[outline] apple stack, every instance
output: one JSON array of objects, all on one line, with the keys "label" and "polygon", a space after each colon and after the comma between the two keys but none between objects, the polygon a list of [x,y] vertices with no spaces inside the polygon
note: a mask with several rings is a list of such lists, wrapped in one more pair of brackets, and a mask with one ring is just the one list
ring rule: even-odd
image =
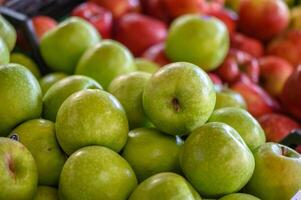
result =
[{"label": "apple stack", "polygon": [[203,199],[230,200],[290,200],[301,191],[301,154],[301,145],[295,149],[279,144],[293,130],[300,128],[301,114],[301,49],[300,5],[296,7],[297,1],[265,0],[94,0],[78,5],[64,21],[58,22],[46,16],[37,16],[32,19],[39,42],[41,54],[51,73],[42,76],[36,63],[28,56],[14,50],[17,36],[19,47],[24,47],[22,35],[18,35],[8,21],[0,16],[0,200],[199,200]]}]

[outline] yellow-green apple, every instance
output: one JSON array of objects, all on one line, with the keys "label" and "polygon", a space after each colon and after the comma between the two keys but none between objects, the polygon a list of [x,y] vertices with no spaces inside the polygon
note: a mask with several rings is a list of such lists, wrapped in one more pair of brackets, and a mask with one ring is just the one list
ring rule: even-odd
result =
[{"label": "yellow-green apple", "polygon": [[260,200],[260,199],[254,196],[249,194],[239,193],[232,193],[234,194],[230,194],[223,197],[217,200]]},{"label": "yellow-green apple", "polygon": [[263,88],[271,95],[276,97],[280,95],[286,81],[293,72],[294,70],[293,66],[285,60],[279,57],[273,56],[266,56],[259,59],[260,73],[260,82]]},{"label": "yellow-green apple", "polygon": [[67,77],[53,84],[45,94],[43,98],[43,112],[42,116],[46,119],[50,120],[54,122],[56,121],[56,116],[59,109],[63,102],[72,94],[81,90],[90,89],[102,89],[102,88],[96,81],[91,78],[85,76],[79,75],[73,75],[68,77]]},{"label": "yellow-green apple", "polygon": [[265,134],[263,130],[260,125],[254,117],[249,113],[245,110],[240,108],[227,107],[229,108],[222,108],[215,111],[214,111],[209,120],[209,122],[220,122],[225,123],[229,125],[237,131],[240,135],[251,151],[255,149],[266,142]]},{"label": "yellow-green apple", "polygon": [[145,72],[153,74],[155,72],[160,68],[159,64],[156,63],[152,61],[142,58],[137,58],[134,60],[137,70],[140,71]]},{"label": "yellow-green apple", "polygon": [[118,152],[122,149],[126,142],[128,133],[128,123],[124,109],[117,99],[112,95],[102,90],[96,89],[85,89],[87,90],[82,90],[73,94],[66,99],[61,106],[57,114],[56,123],[56,135],[59,143],[63,150],[69,155],[80,148],[85,146],[94,145],[101,145],[112,149],[117,152]]},{"label": "yellow-green apple", "polygon": [[295,7],[293,7],[290,12],[291,15],[290,28],[297,29],[301,29],[301,5]]},{"label": "yellow-green apple", "polygon": [[7,64],[10,62],[10,57],[9,50],[4,40],[0,37],[0,65]]},{"label": "yellow-green apple", "polygon": [[18,141],[24,145],[30,151],[34,158],[37,166],[38,174],[38,181],[40,185],[51,186],[57,186],[59,178],[61,171],[66,159],[64,152],[60,148],[59,144],[57,143],[54,123],[50,121],[42,119],[34,119],[23,123],[18,126],[10,133],[9,137]]},{"label": "yellow-green apple", "polygon": [[140,184],[138,186],[130,196],[129,200],[171,200],[180,199],[199,200],[203,199],[199,195],[187,180],[181,176],[177,174],[169,172],[160,173],[150,177],[144,181]]},{"label": "yellow-green apple", "polygon": [[58,200],[58,194],[57,189],[52,187],[46,186],[38,186],[36,194],[33,199],[34,200]]},{"label": "yellow-green apple", "polygon": [[84,75],[89,76],[94,79],[98,82],[106,89],[114,78],[120,75],[127,73],[132,72],[136,70],[133,57],[130,51],[126,47],[119,43],[115,41],[111,40],[105,40],[97,45],[87,50],[81,58],[76,68],[76,74]]},{"label": "yellow-green apple", "polygon": [[108,89],[109,92],[117,98],[122,105],[127,115],[128,122],[131,129],[136,128],[148,126],[150,125],[150,122],[146,116],[143,109],[142,101],[142,97],[145,85],[150,80],[151,74],[143,72],[133,72],[128,74],[119,76],[112,81]]},{"label": "yellow-green apple", "polygon": [[162,66],[166,65],[170,63],[170,61],[167,57],[165,53],[165,45],[164,43],[161,43],[154,45],[145,51],[142,56],[144,58],[154,62]]},{"label": "yellow-green apple", "polygon": [[207,74],[197,66],[186,62],[179,62],[165,66],[152,75],[145,87],[143,95],[143,107],[146,114],[155,126],[162,131],[172,135],[181,135],[188,134],[193,130],[206,122],[210,116],[214,108],[215,104],[216,96],[213,84]]},{"label": "yellow-green apple", "polygon": [[[0,38],[2,38],[6,45],[9,51],[12,51],[16,43],[16,32],[13,26],[1,15],[0,16]],[[1,50],[3,47],[0,48]]]},{"label": "yellow-green apple", "polygon": [[226,27],[223,22],[214,17],[206,16],[193,15],[185,15],[178,18],[171,24],[167,38],[165,50],[168,57],[174,62],[179,61],[183,61],[190,62],[198,66],[206,71],[210,71],[215,69],[222,63],[224,59],[227,54],[229,46],[229,35]]},{"label": "yellow-green apple", "polygon": [[288,25],[289,21],[289,10],[286,4],[281,0],[245,0],[241,2],[239,13],[239,30],[244,33],[255,38],[262,40],[268,40],[272,38],[286,29]]},{"label": "yellow-green apple", "polygon": [[80,149],[69,157],[64,166],[60,177],[59,190],[59,199],[70,200],[78,200],[89,199],[94,200],[98,199],[113,200],[126,200],[136,186],[137,182],[135,175],[131,167],[124,158],[115,152],[105,147],[99,146],[89,146]]},{"label": "yellow-green apple", "polygon": [[236,107],[245,109],[247,108],[246,103],[243,97],[239,93],[232,90],[228,88],[224,87],[223,87],[219,90],[217,90],[216,95],[216,99],[215,110],[222,108],[229,107]]},{"label": "yellow-green apple", "polygon": [[139,56],[146,50],[153,45],[160,43],[164,41],[167,35],[167,29],[165,24],[161,21],[157,19],[142,14],[134,13],[130,13],[121,17],[118,21],[116,25],[114,35],[115,39],[123,44],[128,47],[135,56]]},{"label": "yellow-green apple", "polygon": [[66,77],[67,77],[67,75],[63,73],[58,72],[56,73],[50,73],[42,77],[39,81],[40,87],[41,85],[42,93],[45,94],[52,85],[62,79]]},{"label": "yellow-green apple", "polygon": [[91,24],[84,20],[80,18],[76,17],[70,17],[63,21],[56,27],[49,31],[41,38],[40,45],[40,50],[43,58],[52,71],[57,71],[64,72],[69,74],[73,73],[76,65],[82,55],[88,48],[97,44],[100,40],[100,36],[95,28]]},{"label": "yellow-green apple", "polygon": [[159,131],[154,128],[139,128],[130,131],[128,140],[123,150],[122,156],[126,159],[133,168],[138,180],[140,182],[151,176],[161,172],[180,172],[179,161],[179,155],[180,149],[183,143],[181,139],[173,136],[167,135]]},{"label": "yellow-green apple", "polygon": [[40,40],[43,36],[46,33],[57,26],[57,24],[56,20],[48,16],[36,16],[32,18],[32,22],[37,38]]},{"label": "yellow-green apple", "polygon": [[73,9],[72,14],[73,16],[77,16],[82,18],[90,22],[98,31],[102,37],[107,39],[111,38],[113,22],[113,18],[112,13],[108,10],[102,7],[97,5],[96,3],[90,2],[84,2]]},{"label": "yellow-green apple", "polygon": [[236,12],[238,12],[240,7],[241,1],[243,0],[225,0],[225,6],[235,11]]},{"label": "yellow-green apple", "polygon": [[290,132],[301,127],[296,121],[282,114],[272,113],[261,116],[258,120],[264,130],[267,140],[267,141],[272,142],[281,142],[284,138],[290,134]]},{"label": "yellow-green apple", "polygon": [[42,94],[41,89],[38,82],[32,73],[26,68],[20,65],[16,64],[9,64],[5,65],[0,65],[0,92],[1,96],[0,101],[0,136],[7,136],[13,128],[14,128],[19,124],[25,121],[30,119],[39,118],[41,114],[42,110]]},{"label": "yellow-green apple", "polygon": [[185,175],[189,181],[196,189],[202,197],[218,198],[228,194],[236,192],[243,188],[250,179],[253,173],[255,165],[254,158],[251,152],[239,134],[233,128],[226,124],[217,122],[212,122],[204,125],[193,131],[186,140],[180,152],[180,165]]},{"label": "yellow-green apple", "polygon": [[33,75],[38,79],[41,77],[41,74],[37,65],[30,57],[25,55],[26,54],[18,53],[12,53],[10,56],[10,63],[16,63],[21,65],[25,67],[30,70]]},{"label": "yellow-green apple", "polygon": [[26,147],[20,143],[16,141],[6,138],[0,137],[0,167],[1,173],[0,180],[1,184],[0,191],[0,199],[11,200],[32,200],[36,192],[38,179],[37,168],[33,157]]},{"label": "yellow-green apple", "polygon": [[290,199],[300,190],[301,186],[301,155],[289,147],[274,143],[266,143],[258,148],[253,152],[255,160],[255,165],[256,165],[253,176],[247,185],[246,188],[247,193],[252,194],[256,196],[261,199],[268,200],[279,200]]}]

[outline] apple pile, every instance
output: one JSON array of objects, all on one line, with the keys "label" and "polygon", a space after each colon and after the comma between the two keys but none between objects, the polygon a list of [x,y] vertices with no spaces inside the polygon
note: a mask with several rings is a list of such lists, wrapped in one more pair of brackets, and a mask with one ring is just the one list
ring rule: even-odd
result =
[{"label": "apple pile", "polygon": [[42,57],[49,68],[50,73],[42,76],[36,63],[28,55],[16,50],[15,46],[24,47],[24,38],[4,17],[0,17],[0,200],[200,200],[204,199],[229,200],[284,200],[297,199],[301,192],[301,145],[293,149],[279,143],[294,130],[301,128],[301,10],[298,1],[267,0],[92,0],[78,5],[65,20],[59,22],[47,16],[36,16],[32,20]]}]

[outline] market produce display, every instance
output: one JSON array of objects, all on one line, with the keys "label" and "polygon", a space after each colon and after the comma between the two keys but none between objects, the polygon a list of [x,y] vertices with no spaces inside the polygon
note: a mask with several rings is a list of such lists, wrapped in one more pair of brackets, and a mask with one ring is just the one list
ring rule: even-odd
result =
[{"label": "market produce display", "polygon": [[39,15],[32,17],[31,22],[41,57],[49,69],[45,74],[21,31],[10,18],[0,15],[0,200],[301,200],[301,142],[286,147],[282,142],[294,134],[301,137],[301,1],[288,0],[91,0],[80,3],[62,18]]}]

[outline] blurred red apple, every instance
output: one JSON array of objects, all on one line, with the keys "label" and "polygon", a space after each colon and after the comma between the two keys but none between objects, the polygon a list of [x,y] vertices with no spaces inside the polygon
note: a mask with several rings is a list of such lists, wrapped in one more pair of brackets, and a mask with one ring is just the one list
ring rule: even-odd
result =
[{"label": "blurred red apple", "polygon": [[92,2],[87,2],[81,4],[75,8],[72,12],[72,16],[77,16],[83,18],[88,21],[96,28],[103,38],[110,38],[112,29],[113,19],[112,13],[108,10],[104,8],[99,6],[96,4]]},{"label": "blurred red apple", "polygon": [[283,0],[245,0],[241,2],[239,14],[239,28],[243,33],[261,40],[268,40],[285,30],[288,25],[289,21],[289,10],[287,6]]},{"label": "blurred red apple", "polygon": [[273,113],[269,113],[260,117],[258,120],[260,123],[265,132],[266,136],[268,142],[279,142],[283,140],[291,131],[295,129],[300,128],[300,126],[297,122],[290,118],[284,115],[280,114]]},{"label": "blurred red apple", "polygon": [[267,51],[268,54],[278,56],[288,61],[294,66],[298,66],[301,62],[301,30],[290,30],[288,32],[272,41],[268,46]]},{"label": "blurred red apple", "polygon": [[148,15],[152,16],[163,21],[167,23],[170,21],[170,18],[167,12],[166,11],[164,3],[162,0],[141,0],[144,12]]},{"label": "blurred red apple", "polygon": [[118,18],[125,14],[126,13],[134,11],[139,11],[140,9],[140,7],[139,0],[89,0],[93,2],[94,2],[103,7],[111,11],[113,15],[114,18]]},{"label": "blurred red apple", "polygon": [[57,26],[57,24],[56,20],[50,17],[46,16],[36,16],[32,18],[32,22],[38,39],[41,39],[44,34],[50,30]]},{"label": "blurred red apple", "polygon": [[300,120],[301,120],[301,65],[299,65],[299,66],[291,75],[286,82],[282,91],[281,96],[281,101],[288,112]]},{"label": "blurred red apple", "polygon": [[299,145],[296,149],[296,151],[300,153],[301,155],[301,145]]},{"label": "blurred red apple", "polygon": [[167,57],[165,53],[165,47],[164,43],[161,43],[154,45],[146,50],[143,54],[142,57],[151,61],[155,62],[161,66],[162,66],[166,65],[170,63],[170,61]]},{"label": "blurred red apple", "polygon": [[268,113],[272,113],[273,111],[277,111],[280,109],[278,103],[267,93],[259,86],[251,82],[245,83],[247,82],[236,82],[231,88],[236,91],[240,93],[244,98],[247,104],[248,111],[256,118]]},{"label": "blurred red apple", "polygon": [[242,73],[246,75],[250,78],[250,80],[256,83],[258,82],[259,76],[259,66],[257,60],[248,54],[242,51],[231,49],[228,54],[224,62],[217,70],[217,74],[221,77],[224,82],[231,83],[236,82]]},{"label": "blurred red apple", "polygon": [[262,56],[264,53],[264,48],[261,42],[253,38],[251,38],[242,34],[238,33],[235,33],[231,35],[231,47],[245,52],[257,58]]},{"label": "blurred red apple", "polygon": [[208,75],[213,83],[216,85],[222,85],[222,81],[219,77],[219,76],[215,74],[210,72],[209,74],[208,72]]},{"label": "blurred red apple", "polygon": [[292,66],[285,60],[281,58],[274,56],[267,56],[259,59],[260,73],[260,81],[262,86],[270,95],[274,96],[278,96],[281,92],[285,83],[288,78],[292,73],[294,70],[293,66]]}]

